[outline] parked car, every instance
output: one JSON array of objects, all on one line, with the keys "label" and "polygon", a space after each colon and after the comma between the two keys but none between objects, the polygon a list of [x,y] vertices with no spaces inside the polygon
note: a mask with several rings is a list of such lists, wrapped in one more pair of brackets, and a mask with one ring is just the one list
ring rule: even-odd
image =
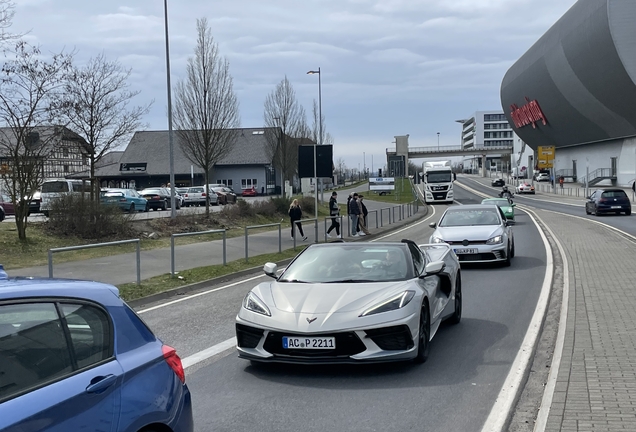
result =
[{"label": "parked car", "polygon": [[473,204],[473,205],[452,206],[446,209],[438,223],[432,223],[428,225],[435,230],[430,238],[430,243],[446,243],[450,245],[458,256],[461,263],[469,263],[503,262],[504,266],[509,266],[515,253],[515,247],[512,229],[503,212],[498,206],[492,205]]},{"label": "parked car", "polygon": [[82,195],[86,198],[90,197],[91,186],[89,181],[62,179],[45,180],[42,184],[40,210],[48,218],[52,206],[52,202],[57,199],[64,196],[72,195],[81,197]]},{"label": "parked car", "polygon": [[588,200],[585,205],[586,214],[592,214],[597,215],[611,213],[617,214],[624,213],[627,215],[631,215],[631,204],[629,198],[623,189],[614,188],[610,189],[596,189],[588,198]]},{"label": "parked car", "polygon": [[276,263],[266,263],[263,269],[274,281],[260,283],[246,295],[236,318],[237,349],[239,357],[253,361],[313,364],[336,363],[361,363],[412,360],[419,363],[426,361],[431,340],[441,322],[446,319],[455,324],[460,322],[462,313],[461,270],[456,256],[447,245],[419,245],[404,239],[402,242],[312,244],[299,254],[279,276]]},{"label": "parked car", "polygon": [[[194,186],[187,189],[184,195],[185,201],[187,206],[200,205],[205,205],[207,195],[205,186]],[[212,193],[209,197],[210,205],[218,205],[218,197],[216,193]]]},{"label": "parked car", "polygon": [[549,182],[550,180],[550,174],[548,173],[543,173],[541,172],[537,174],[535,180],[538,182]]},{"label": "parked car", "polygon": [[10,216],[15,215],[15,207],[9,196],[5,194],[0,194],[0,205],[3,209],[2,214],[2,218],[0,221],[3,220],[6,216]]},{"label": "parked car", "polygon": [[84,431],[106,430],[115,432],[170,431],[193,432],[193,422],[191,398],[181,361],[174,348],[162,343],[139,317],[120,297],[117,287],[95,282],[50,279],[10,278],[0,271],[0,431]]},{"label": "parked car", "polygon": [[[171,198],[171,192],[166,188],[157,187],[153,188],[146,188],[138,193],[145,198],[148,202],[149,209],[158,210],[165,210],[170,208]],[[176,199],[175,203],[177,211],[181,207],[180,200]]]},{"label": "parked car", "polygon": [[254,197],[252,196],[257,196],[258,194],[255,188],[256,187],[250,187],[252,188],[242,190],[242,196],[249,197],[247,196]]},{"label": "parked car", "polygon": [[149,209],[148,201],[135,190],[133,189],[109,188],[102,190],[100,199],[103,204],[110,204],[119,206],[121,210],[133,213],[137,211],[142,211],[147,212]]},{"label": "parked car", "polygon": [[0,206],[0,222],[4,221],[5,217],[6,219],[6,214],[4,209],[1,203]]},{"label": "parked car", "polygon": [[211,191],[215,192],[218,198],[218,203],[222,205],[231,204],[236,203],[237,197],[236,193],[231,188],[223,186],[224,187],[213,187]]},{"label": "parked car", "polygon": [[517,185],[514,191],[518,194],[535,194],[535,187],[532,185],[526,182]]},{"label": "parked car", "polygon": [[482,200],[481,204],[493,205],[493,204],[498,206],[503,212],[507,220],[512,222],[514,225],[515,221],[515,216],[514,209],[515,205],[512,201],[512,199],[502,198],[488,198]]},{"label": "parked car", "polygon": [[491,182],[491,186],[496,187],[501,187],[505,185],[505,183],[504,179],[499,178],[497,179],[493,179]]}]

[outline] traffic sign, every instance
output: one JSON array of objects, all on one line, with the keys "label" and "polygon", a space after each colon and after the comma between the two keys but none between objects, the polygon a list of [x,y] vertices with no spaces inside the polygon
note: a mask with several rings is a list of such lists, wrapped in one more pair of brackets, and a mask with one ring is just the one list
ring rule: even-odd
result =
[{"label": "traffic sign", "polygon": [[548,169],[553,168],[555,152],[555,146],[539,146],[537,150],[537,165],[539,169]]}]

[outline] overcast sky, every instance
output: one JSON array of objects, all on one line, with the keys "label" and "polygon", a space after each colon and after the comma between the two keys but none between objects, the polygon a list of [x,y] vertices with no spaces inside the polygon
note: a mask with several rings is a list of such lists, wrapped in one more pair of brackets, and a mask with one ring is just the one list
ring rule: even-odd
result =
[{"label": "overcast sky", "polygon": [[[310,113],[313,99],[318,99],[318,76],[305,73],[321,67],[322,87],[322,106],[326,129],[334,138],[334,160],[343,157],[350,168],[384,164],[386,147],[393,147],[394,136],[410,134],[409,146],[437,146],[438,132],[441,146],[459,145],[460,125],[454,121],[466,117],[479,110],[501,110],[499,92],[502,79],[508,68],[574,4],[575,0],[215,0],[168,0],[171,72],[173,83],[183,78],[187,58],[192,56],[196,37],[196,18],[207,17],[221,54],[228,58],[240,104],[242,128],[263,126],[263,106],[266,97],[286,75],[293,85],[301,104]],[[145,120],[149,130],[167,130],[167,103],[163,0],[99,1],[75,0],[17,0],[12,32],[28,32],[27,39],[50,52],[77,50],[76,62],[80,64],[102,52],[108,59],[117,60],[132,70],[130,88],[141,91],[137,104],[155,100],[152,110]]]}]

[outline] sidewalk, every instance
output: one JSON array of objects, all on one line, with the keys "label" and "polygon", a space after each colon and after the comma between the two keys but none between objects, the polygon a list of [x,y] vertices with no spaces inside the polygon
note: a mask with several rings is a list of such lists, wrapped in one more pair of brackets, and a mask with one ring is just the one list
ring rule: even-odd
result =
[{"label": "sidewalk", "polygon": [[[535,209],[537,214],[551,231],[563,248],[567,260],[568,294],[567,315],[562,353],[554,352],[555,358],[561,355],[556,376],[556,384],[552,392],[549,384],[545,389],[546,395],[552,399],[548,412],[540,412],[546,426],[536,431],[576,431],[587,432],[636,431],[636,287],[636,270],[633,253],[636,249],[636,239],[624,236],[610,229],[601,228],[594,220],[577,219],[576,223],[553,212]],[[563,200],[562,196],[539,191],[541,198]],[[585,201],[584,197],[571,196],[571,200]],[[490,185],[490,179],[484,178],[482,183]]]},{"label": "sidewalk", "polygon": [[[56,257],[64,252],[53,255],[53,276],[57,278],[92,280],[117,285],[136,282],[136,253],[130,253],[72,262],[56,263]],[[341,234],[346,241],[363,240],[373,238],[381,234],[417,220],[426,214],[427,208],[420,205],[418,213],[412,210],[410,217],[407,204],[403,205],[404,218],[399,218],[400,212],[398,208],[387,210],[398,205],[364,199],[370,212],[368,223],[371,236],[350,238],[347,233],[349,222],[346,213],[342,218]],[[178,271],[223,263],[223,240],[217,240],[180,246],[178,237],[175,241],[175,271]],[[141,251],[141,280],[169,273],[171,266],[171,253],[170,248]],[[248,235],[248,253],[250,257],[267,253],[274,253],[279,251],[279,234],[277,230]],[[321,218],[318,224],[318,233],[316,237],[315,222],[303,222],[304,233],[309,238],[304,243],[297,230],[296,244],[297,249],[313,242],[325,242],[325,219]],[[226,239],[226,261],[245,260],[245,235]],[[10,276],[49,277],[48,265],[26,268],[14,269],[9,272]],[[292,249],[294,244],[290,239],[290,226],[283,226],[281,232],[281,250]],[[339,202],[345,202],[349,191],[343,191],[338,195]],[[378,228],[376,228],[376,211],[378,215]],[[394,223],[389,224],[389,216]],[[326,225],[330,227],[330,219]]]}]

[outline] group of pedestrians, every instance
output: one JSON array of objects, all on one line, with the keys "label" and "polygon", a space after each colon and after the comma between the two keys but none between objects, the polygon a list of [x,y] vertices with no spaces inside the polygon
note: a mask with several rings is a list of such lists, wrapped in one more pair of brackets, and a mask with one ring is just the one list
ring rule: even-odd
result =
[{"label": "group of pedestrians", "polygon": [[[369,235],[370,233],[367,227],[367,222],[368,210],[363,201],[363,195],[356,193],[351,193],[347,200],[347,212],[351,222],[349,235],[353,237]],[[331,224],[326,233],[328,238],[332,238],[331,233],[335,230],[336,238],[342,238],[341,229],[339,220],[340,214],[340,209],[337,200],[337,192],[333,190],[329,203],[329,208],[331,220]],[[302,214],[302,210],[297,199],[293,199],[289,209],[289,214],[291,225],[291,239],[294,240],[296,228],[298,229],[303,241],[307,241],[307,236],[305,236],[301,222]]]}]

